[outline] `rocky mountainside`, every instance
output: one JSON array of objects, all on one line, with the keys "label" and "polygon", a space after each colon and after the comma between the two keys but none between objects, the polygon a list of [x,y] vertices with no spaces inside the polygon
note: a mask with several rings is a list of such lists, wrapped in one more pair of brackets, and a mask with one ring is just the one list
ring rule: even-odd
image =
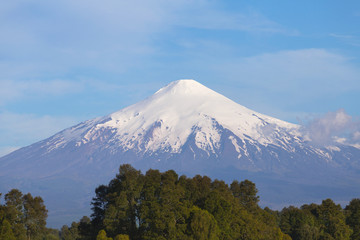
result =
[{"label": "rocky mountainside", "polygon": [[[203,174],[227,180],[250,178],[259,186],[264,205],[295,204],[310,200],[315,201],[330,194],[334,198],[342,196],[339,200],[347,200],[355,194],[359,194],[360,190],[354,190],[355,183],[360,181],[360,149],[349,145],[324,146],[314,145],[300,126],[283,121],[258,113],[238,104],[193,80],[180,80],[171,83],[143,101],[106,116],[86,121],[62,131],[49,138],[18,150],[0,159],[0,190],[13,187],[38,191],[48,201],[61,198],[64,202],[63,206],[51,205],[51,217],[68,214],[70,205],[76,209],[87,208],[95,186],[105,183],[115,175],[121,163],[130,163],[135,167],[144,171],[150,168],[165,170],[172,169],[188,175]],[[289,197],[278,196],[288,191]]]}]

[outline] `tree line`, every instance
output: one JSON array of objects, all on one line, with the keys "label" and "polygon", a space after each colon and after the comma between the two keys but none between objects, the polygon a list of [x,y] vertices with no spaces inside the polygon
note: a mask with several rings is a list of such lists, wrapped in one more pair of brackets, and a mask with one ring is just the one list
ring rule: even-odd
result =
[{"label": "tree line", "polygon": [[[17,189],[13,189],[4,196],[5,204],[0,204],[0,240],[15,240],[19,239],[34,240],[47,238],[47,235],[51,235],[51,230],[46,228],[47,210],[41,197],[33,197],[30,193],[24,194]],[[0,200],[2,194],[0,192]]]},{"label": "tree line", "polygon": [[[94,239],[99,240],[152,239],[156,240],[175,239],[188,240],[245,239],[312,240],[360,240],[360,199],[353,199],[344,209],[330,199],[326,199],[320,204],[314,204],[304,205],[299,208],[293,206],[287,207],[280,211],[274,211],[268,208],[261,208],[258,204],[259,200],[258,191],[254,183],[248,180],[240,182],[234,181],[229,185],[220,180],[212,180],[208,177],[198,175],[192,178],[180,176],[173,170],[162,172],[151,169],[144,174],[134,168],[128,164],[120,165],[119,173],[106,185],[101,185],[96,188],[92,204],[92,213],[90,218],[85,216],[78,222],[73,222],[70,226],[64,225],[58,233],[45,228],[47,211],[40,197],[30,198],[38,204],[28,204],[25,199],[31,199],[14,190],[5,195],[5,204],[0,206],[0,239],[36,239],[87,240]],[[39,212],[30,217],[28,212]],[[43,209],[29,211],[29,205],[34,209]]]},{"label": "tree line", "polygon": [[[162,172],[150,169],[144,174],[125,163],[125,165],[120,166],[119,174],[106,185],[101,185],[95,190],[96,196],[92,202],[92,212],[91,219],[85,217],[78,223],[73,223],[70,227],[66,226],[62,227],[63,239],[107,239],[185,239],[201,240],[210,239],[272,239],[285,240],[289,239],[324,240],[334,239],[339,240],[355,239],[360,240],[360,199],[353,199],[344,210],[330,199],[326,199],[320,204],[314,204],[304,205],[299,208],[291,206],[285,208],[281,211],[274,211],[268,208],[262,209],[258,204],[259,200],[258,191],[254,183],[248,180],[240,182],[234,181],[229,185],[220,180],[212,180],[208,177],[198,175],[192,178],[180,176],[173,170]],[[76,238],[64,237],[65,236],[76,236]]]}]

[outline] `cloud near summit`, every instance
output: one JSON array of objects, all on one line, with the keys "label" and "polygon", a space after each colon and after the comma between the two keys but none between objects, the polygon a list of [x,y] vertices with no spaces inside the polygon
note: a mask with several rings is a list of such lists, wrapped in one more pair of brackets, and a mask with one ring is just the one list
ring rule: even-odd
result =
[{"label": "cloud near summit", "polygon": [[360,121],[356,120],[351,116],[346,113],[344,109],[339,109],[334,112],[329,112],[322,116],[314,119],[304,124],[302,128],[302,132],[314,143],[320,145],[326,145],[335,144],[338,142],[344,143],[351,144],[359,143],[360,137]]}]

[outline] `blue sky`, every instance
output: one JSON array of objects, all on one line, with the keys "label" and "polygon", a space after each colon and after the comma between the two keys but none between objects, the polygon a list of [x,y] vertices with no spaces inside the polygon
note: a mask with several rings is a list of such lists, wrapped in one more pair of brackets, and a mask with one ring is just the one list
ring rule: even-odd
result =
[{"label": "blue sky", "polygon": [[98,1],[88,0],[65,0],[59,1],[37,0],[0,1],[0,156],[12,150],[35,142],[86,119],[106,115],[143,99],[171,81],[187,78],[194,79],[245,106],[259,112],[295,123],[340,111],[356,123],[360,117],[360,0],[335,1],[329,0],[306,1],[274,1],[158,0],[129,1],[111,0]]}]

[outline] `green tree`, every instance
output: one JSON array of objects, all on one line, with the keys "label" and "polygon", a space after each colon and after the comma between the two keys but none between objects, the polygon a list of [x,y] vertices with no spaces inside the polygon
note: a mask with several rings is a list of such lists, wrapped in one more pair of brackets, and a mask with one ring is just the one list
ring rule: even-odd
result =
[{"label": "green tree", "polygon": [[144,183],[141,193],[141,202],[139,210],[140,215],[140,232],[141,239],[185,239],[186,223],[190,211],[188,210],[189,202],[190,201],[184,200],[185,195],[184,182],[180,182],[178,176],[175,171],[172,170],[162,173],[157,170],[150,170],[145,174]]},{"label": "green tree", "polygon": [[26,239],[26,229],[24,223],[24,213],[23,198],[23,194],[17,189],[11,189],[5,196],[5,203],[6,201],[5,210],[5,217],[8,221],[10,224],[13,232],[17,240],[18,239]]},{"label": "green tree", "polygon": [[[106,186],[101,186],[96,189],[96,197],[93,201],[92,229],[99,229],[90,239],[94,239],[100,234],[102,238],[109,236],[118,238],[124,234],[131,239],[157,240],[178,239],[186,240],[197,239],[222,239],[226,240],[235,239],[261,240],[274,239],[284,240],[290,237],[281,232],[274,215],[262,209],[257,205],[259,200],[255,184],[249,181],[236,182],[230,187],[222,180],[212,180],[205,176],[198,175],[192,178],[184,176],[179,177],[175,171],[171,170],[162,173],[157,170],[148,170],[145,175],[128,165],[122,165],[118,175]],[[80,233],[83,240],[85,231]]]},{"label": "green tree", "polygon": [[208,211],[195,207],[194,206],[190,214],[190,216],[188,230],[189,235],[195,240],[214,240],[219,239],[219,229],[216,221],[213,215],[211,215]]},{"label": "green tree", "polygon": [[119,233],[128,234],[132,238],[136,238],[138,233],[137,230],[138,218],[138,208],[141,190],[142,188],[142,182],[143,176],[140,171],[136,170],[129,164],[120,165],[119,174],[116,175],[116,178],[111,181],[108,188],[107,200],[104,217],[104,226],[111,235],[115,235]]},{"label": "green tree", "polygon": [[161,206],[159,201],[160,197],[161,185],[161,173],[157,170],[153,170],[151,169],[146,172],[144,179],[144,183],[143,188],[141,192],[140,198],[141,204],[139,207],[139,211],[140,223],[139,229],[140,233],[139,235],[143,239],[165,239],[162,235],[162,229],[164,229],[165,223],[161,221],[160,217],[161,215]]},{"label": "green tree", "polygon": [[207,196],[211,191],[211,180],[209,177],[205,176],[196,175],[196,176],[192,178],[188,178],[185,176],[181,176],[179,179],[179,183],[183,188],[185,190],[185,194],[184,198],[191,204],[193,204],[202,208],[204,207],[205,200]]},{"label": "green tree", "polygon": [[179,184],[178,180],[178,176],[175,171],[171,170],[161,173],[161,186],[159,194],[159,205],[161,209],[160,214],[160,220],[166,223],[163,227],[163,236],[167,239],[179,239],[183,238],[186,230],[186,220],[189,214],[189,211],[187,211],[188,203],[183,201],[184,195],[184,190],[183,186]]},{"label": "green tree", "polygon": [[295,208],[297,207],[289,206],[291,207],[285,208],[281,211],[280,226],[281,230],[285,233],[290,235],[293,240],[303,240],[301,239],[314,240],[319,239],[320,234],[320,230],[315,224],[315,218],[311,213],[301,209]]},{"label": "green tree", "polygon": [[79,230],[79,223],[73,222],[70,228],[68,226],[64,225],[61,229],[60,235],[62,240],[76,240],[80,237]]},{"label": "green tree", "polygon": [[129,236],[124,234],[119,234],[115,236],[114,240],[129,240]]},{"label": "green tree", "polygon": [[112,240],[112,238],[108,237],[107,236],[106,231],[104,230],[100,230],[96,238],[96,240]]},{"label": "green tree", "polygon": [[243,181],[239,183],[238,181],[233,181],[230,186],[230,190],[231,190],[235,198],[237,198],[243,206],[247,209],[252,210],[256,209],[257,206],[258,208],[259,196],[257,196],[258,191],[254,183],[246,179],[246,180]]},{"label": "green tree", "polygon": [[222,239],[226,238],[226,236],[231,236],[230,231],[231,233],[231,223],[233,219],[232,218],[232,206],[231,202],[226,199],[223,194],[218,191],[212,191],[208,196],[205,202],[205,205],[204,209],[214,216],[216,220],[219,225]]},{"label": "green tree", "polygon": [[345,209],[346,213],[346,224],[350,226],[353,231],[351,238],[353,240],[360,240],[360,199],[352,199],[349,204],[350,205],[347,205]]},{"label": "green tree", "polygon": [[93,198],[91,203],[93,212],[91,216],[92,220],[91,221],[94,228],[91,235],[95,234],[96,235],[100,230],[104,228],[103,223],[105,216],[106,205],[108,201],[107,196],[109,191],[107,186],[103,185],[101,185],[95,189],[95,195],[97,195]]},{"label": "green tree", "polygon": [[9,240],[16,240],[15,236],[12,231],[10,223],[5,219],[0,223],[0,239]]},{"label": "green tree", "polygon": [[103,224],[99,223],[99,225],[95,225],[97,224],[91,222],[90,218],[86,216],[83,216],[80,220],[79,224],[78,225],[78,230],[80,237],[81,240],[91,240],[95,238],[97,234],[95,231],[100,227],[98,226]]},{"label": "green tree", "polygon": [[322,204],[318,206],[317,212],[318,218],[322,228],[324,232],[330,235],[333,239],[340,240],[345,240],[350,239],[350,235],[353,233],[349,226],[346,225],[345,220],[345,216],[342,209],[340,205],[336,205],[331,199],[322,200]]},{"label": "green tree", "polygon": [[45,206],[42,198],[40,197],[35,197],[35,198],[29,193],[23,196],[24,214],[24,224],[26,228],[27,232],[27,237],[29,240],[34,238],[32,237],[40,236],[44,234],[46,229],[46,223],[47,213],[48,211]]},{"label": "green tree", "polygon": [[56,229],[46,229],[46,233],[42,236],[39,238],[37,239],[46,240],[61,240],[60,233],[60,231]]}]

